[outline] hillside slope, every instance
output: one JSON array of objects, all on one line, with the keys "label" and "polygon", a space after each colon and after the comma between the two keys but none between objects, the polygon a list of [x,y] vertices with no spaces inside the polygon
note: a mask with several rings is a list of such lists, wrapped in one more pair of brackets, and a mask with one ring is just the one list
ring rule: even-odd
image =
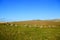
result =
[{"label": "hillside slope", "polygon": [[20,24],[18,25],[23,24],[28,24],[35,25],[33,24],[42,25],[60,25],[60,22],[49,21],[39,20],[41,21],[37,20],[30,20],[32,21],[27,21],[15,22],[10,22],[14,24]]}]

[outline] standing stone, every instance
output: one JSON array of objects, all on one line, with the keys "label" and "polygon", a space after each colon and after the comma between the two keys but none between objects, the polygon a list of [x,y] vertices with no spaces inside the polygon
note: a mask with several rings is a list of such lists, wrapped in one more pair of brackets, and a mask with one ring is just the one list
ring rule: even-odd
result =
[{"label": "standing stone", "polygon": [[43,25],[40,25],[40,28],[43,28]]}]

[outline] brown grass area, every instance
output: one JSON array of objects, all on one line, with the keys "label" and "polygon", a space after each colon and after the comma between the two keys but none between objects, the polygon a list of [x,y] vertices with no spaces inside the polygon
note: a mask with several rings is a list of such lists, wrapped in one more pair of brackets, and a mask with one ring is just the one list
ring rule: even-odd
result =
[{"label": "brown grass area", "polygon": [[56,22],[50,21],[24,21],[20,22],[11,22],[11,23],[19,25],[29,24],[32,25],[36,25],[34,24],[39,25],[59,25],[60,27],[60,22]]},{"label": "brown grass area", "polygon": [[[60,22],[56,22],[50,21],[22,21],[20,22],[8,22],[9,24],[13,24],[22,25],[26,24],[35,25],[35,24],[40,25],[60,25]],[[8,24],[6,23],[0,23],[1,24]]]}]

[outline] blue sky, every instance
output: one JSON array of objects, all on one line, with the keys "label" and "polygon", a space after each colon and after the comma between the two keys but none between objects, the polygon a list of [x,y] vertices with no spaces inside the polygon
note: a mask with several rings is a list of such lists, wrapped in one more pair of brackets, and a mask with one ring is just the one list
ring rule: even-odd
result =
[{"label": "blue sky", "polygon": [[7,21],[18,21],[21,20],[19,21],[25,20],[29,20],[40,19],[44,20],[43,19],[47,20],[45,19],[53,19],[60,18],[60,0],[0,0],[0,20]]}]

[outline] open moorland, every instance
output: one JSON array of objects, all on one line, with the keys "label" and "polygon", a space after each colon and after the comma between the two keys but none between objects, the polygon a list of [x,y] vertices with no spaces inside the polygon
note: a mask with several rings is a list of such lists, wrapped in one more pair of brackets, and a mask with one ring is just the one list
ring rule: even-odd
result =
[{"label": "open moorland", "polygon": [[60,40],[60,22],[48,21],[38,21],[40,20],[36,21],[38,20],[34,20],[32,21],[26,21],[16,22],[12,22],[0,23],[0,40]]}]

